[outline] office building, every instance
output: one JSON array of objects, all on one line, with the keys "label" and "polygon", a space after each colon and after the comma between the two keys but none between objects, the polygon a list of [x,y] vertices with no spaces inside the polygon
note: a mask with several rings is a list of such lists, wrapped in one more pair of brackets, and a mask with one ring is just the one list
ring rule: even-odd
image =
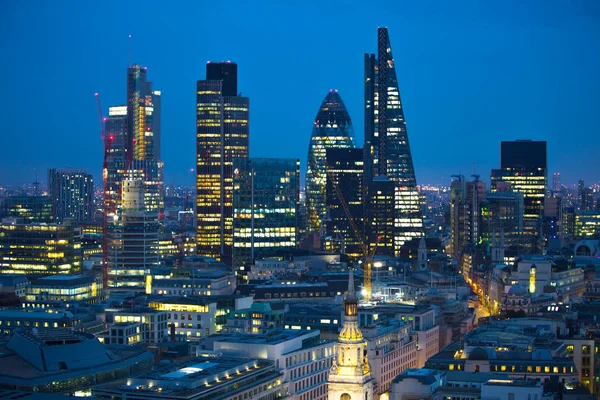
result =
[{"label": "office building", "polygon": [[287,251],[294,249],[298,240],[297,229],[299,198],[300,162],[296,159],[258,158],[239,158],[233,160],[234,169],[233,184],[233,266],[237,269],[250,264],[256,259],[280,254],[285,255]]},{"label": "office building", "polygon": [[378,28],[378,53],[376,59],[374,54],[365,54],[365,77],[364,81],[365,93],[365,180],[370,183],[378,176],[385,176],[396,184],[393,248],[396,255],[404,242],[413,238],[423,236],[423,222],[420,207],[415,174],[398,83],[392,51],[387,28]]},{"label": "office building", "polygon": [[81,244],[79,238],[75,236],[74,227],[68,222],[61,225],[55,224],[24,224],[16,218],[4,218],[0,224],[0,273],[35,275],[70,274],[78,273],[81,269],[82,261]]},{"label": "office building", "polygon": [[320,339],[319,330],[287,330],[277,329],[264,334],[225,334],[212,336],[204,341],[204,347],[224,356],[234,355],[272,362],[282,373],[281,383],[287,392],[287,398],[294,400],[327,400],[327,384],[335,353],[335,341]]},{"label": "office building", "polygon": [[533,248],[535,252],[539,247],[535,242],[542,232],[542,221],[544,214],[544,207],[547,188],[547,143],[543,141],[518,140],[510,142],[501,141],[501,161],[500,169],[492,170],[491,180],[493,192],[500,181],[510,184],[513,191],[523,193],[524,199],[524,210],[523,225],[524,233],[533,236]]},{"label": "office building", "polygon": [[327,210],[326,198],[327,174],[327,150],[333,148],[356,148],[355,137],[351,119],[344,103],[337,90],[330,90],[323,100],[315,118],[308,153],[306,179],[306,200],[309,222],[309,230],[313,232],[319,232]]},{"label": "office building", "polygon": [[560,172],[554,172],[553,175],[552,189],[554,192],[558,192],[561,191],[562,187],[561,186],[561,176]]},{"label": "office building", "polygon": [[10,196],[2,199],[2,217],[22,218],[27,223],[52,223],[54,220],[52,198],[49,196]]},{"label": "office building", "polygon": [[579,198],[580,208],[579,208],[581,212],[593,211],[596,207],[596,203],[593,189],[585,186],[584,180],[578,180],[578,194]]},{"label": "office building", "polygon": [[509,191],[498,191],[494,192],[487,192],[485,201],[482,204],[482,238],[492,244],[494,237],[503,233],[505,238],[505,242],[507,246],[518,245],[521,241],[523,229],[523,222],[524,202],[522,193]]},{"label": "office building", "polygon": [[[112,316],[113,323],[110,327],[108,335],[100,335],[99,338],[105,345],[114,344],[128,344],[128,338],[135,337],[130,341],[145,344],[157,344],[162,342],[168,337],[168,313],[165,311],[160,311],[149,308],[141,308],[139,309],[127,309],[115,311]],[[128,329],[132,330],[130,335],[125,335]]]},{"label": "office building", "polygon": [[177,400],[201,400],[205,399],[226,400],[275,400],[283,397],[285,393],[282,387],[281,374],[271,362],[237,357],[199,357],[191,360],[178,363],[158,366],[151,371],[124,379],[94,387],[93,392],[94,397],[148,400],[154,399]]},{"label": "office building", "polygon": [[481,207],[485,200],[485,183],[480,181],[476,178],[470,182],[466,182],[461,174],[451,183],[450,208],[451,246],[451,254],[457,259],[461,259],[461,255],[465,246],[477,244],[481,238],[482,220]]},{"label": "office building", "polygon": [[196,197],[196,234],[197,254],[223,261],[230,264],[232,259],[233,239],[233,180],[234,176],[233,159],[238,158],[247,158],[249,151],[249,98],[237,95],[237,67],[232,65],[228,66],[210,62],[207,65],[207,79],[198,81],[196,87],[196,156]]},{"label": "office building", "polygon": [[58,223],[62,223],[66,219],[72,219],[78,222],[89,222],[93,220],[94,212],[94,184],[92,175],[85,170],[69,169],[59,169],[53,168],[48,170],[48,191],[53,203],[53,210],[55,218]]},{"label": "office building", "polygon": [[84,301],[88,303],[93,303],[99,301],[102,297],[102,281],[93,275],[53,275],[36,279],[32,279],[28,288],[26,289],[25,300],[32,306],[38,302],[51,301],[57,301],[66,303]]},{"label": "office building", "polygon": [[[364,203],[363,174],[364,170],[362,149],[348,148],[331,148],[326,150],[326,164],[330,169],[330,175],[334,182],[327,180],[326,187],[326,204],[328,208],[325,222],[326,234],[328,238],[334,245],[330,250],[356,256],[362,256],[361,239],[353,229],[342,203],[343,201],[362,237],[364,233],[363,213]],[[334,188],[334,183],[344,198],[339,198],[338,193]]]},{"label": "office building", "polygon": [[375,178],[369,183],[366,219],[367,224],[365,228],[368,243],[372,246],[377,242],[377,254],[393,256],[396,252],[397,239],[398,237],[397,232],[398,228],[395,223],[397,214],[396,203],[397,185],[385,176],[381,175]]},{"label": "office building", "polygon": [[600,238],[600,211],[587,211],[582,213],[574,215],[574,226],[575,236],[580,239],[588,238],[589,239],[596,239]]},{"label": "office building", "polygon": [[127,179],[123,181],[122,204],[118,217],[110,221],[108,228],[108,259],[109,287],[115,288],[120,287],[135,287],[143,290],[146,284],[146,276],[150,274],[150,269],[159,265],[158,247],[160,226],[157,212],[146,209],[144,181]]}]

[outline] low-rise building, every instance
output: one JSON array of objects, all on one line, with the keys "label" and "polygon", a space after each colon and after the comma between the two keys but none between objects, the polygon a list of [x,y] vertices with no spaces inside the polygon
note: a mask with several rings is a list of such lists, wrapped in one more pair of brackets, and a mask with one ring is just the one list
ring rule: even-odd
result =
[{"label": "low-rise building", "polygon": [[281,328],[285,308],[273,309],[270,303],[253,303],[250,308],[246,309],[231,311],[227,319],[227,324],[223,328],[223,333],[254,334],[262,334],[274,329]]},{"label": "low-rise building", "polygon": [[308,272],[311,262],[306,260],[298,261],[274,258],[267,258],[260,260],[256,260],[254,264],[247,273],[248,280],[267,280],[276,279],[274,280],[288,279],[294,276],[298,278],[303,274]]},{"label": "low-rise building", "polygon": [[5,347],[1,348],[0,363],[0,389],[16,389],[32,392],[73,394],[77,391],[88,391],[94,385],[137,374],[151,369],[153,364],[153,354],[133,347],[108,348],[104,346],[92,335],[79,332],[71,332],[59,329],[32,329],[15,333]]},{"label": "low-rise building", "polygon": [[222,400],[275,400],[285,395],[281,383],[281,374],[274,366],[272,362],[261,360],[236,357],[226,357],[212,358],[200,357],[192,360],[176,364],[161,365],[151,372],[104,385],[100,385],[93,388],[93,396],[101,398],[129,398],[136,399],[197,400],[205,399]]},{"label": "low-rise building", "polygon": [[62,328],[75,329],[79,324],[79,319],[70,312],[59,312],[47,311],[8,309],[10,310],[0,310],[0,333],[6,336],[10,336],[14,331],[22,329],[43,328]]},{"label": "low-rise building", "polygon": [[[140,324],[139,335],[138,342],[145,344],[154,344],[162,342],[168,335],[168,311],[163,311],[155,310],[151,308],[143,308],[139,309],[126,309],[107,313],[112,314],[112,321],[115,325],[124,324]],[[118,333],[118,330],[114,330],[110,326],[109,335],[110,341],[104,341],[105,344],[114,344],[111,338],[116,338],[118,344],[128,344],[118,339],[123,336],[118,334],[116,336],[111,333],[114,331]]]},{"label": "low-rise building", "polygon": [[204,347],[209,350],[226,355],[234,354],[252,358],[270,360],[283,373],[282,380],[284,391],[291,400],[327,400],[327,381],[334,357],[335,341],[319,339],[319,331],[291,330],[279,330],[270,331],[263,335],[215,335],[206,339]]},{"label": "low-rise building", "polygon": [[236,278],[231,268],[216,265],[202,268],[191,267],[177,270],[175,275],[166,278],[161,275],[153,276],[148,289],[153,294],[171,295],[180,296],[224,296],[234,294],[236,287]]},{"label": "low-rise building", "polygon": [[26,289],[26,293],[25,297],[26,301],[32,304],[48,301],[72,302],[83,301],[92,303],[101,300],[103,291],[102,279],[93,275],[53,275],[31,280],[30,286]]}]

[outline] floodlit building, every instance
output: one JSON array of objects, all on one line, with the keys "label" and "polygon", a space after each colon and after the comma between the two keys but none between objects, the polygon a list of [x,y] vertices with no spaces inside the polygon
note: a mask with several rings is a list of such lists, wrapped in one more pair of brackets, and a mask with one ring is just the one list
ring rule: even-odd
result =
[{"label": "floodlit building", "polygon": [[31,280],[30,286],[26,289],[25,300],[32,305],[40,301],[50,301],[73,302],[83,301],[91,303],[95,302],[101,299],[103,290],[102,284],[102,280],[93,275],[54,275]]}]

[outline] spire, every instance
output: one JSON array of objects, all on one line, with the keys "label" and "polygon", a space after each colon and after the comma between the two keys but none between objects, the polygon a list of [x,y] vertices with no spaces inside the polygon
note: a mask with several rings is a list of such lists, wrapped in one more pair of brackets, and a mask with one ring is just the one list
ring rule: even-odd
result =
[{"label": "spire", "polygon": [[355,296],[354,274],[352,266],[349,270],[348,289],[348,296]]}]

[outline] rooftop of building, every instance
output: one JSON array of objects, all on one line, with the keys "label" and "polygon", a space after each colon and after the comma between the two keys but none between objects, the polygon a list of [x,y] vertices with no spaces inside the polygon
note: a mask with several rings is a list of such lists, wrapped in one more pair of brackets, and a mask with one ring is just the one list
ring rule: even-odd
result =
[{"label": "rooftop of building", "polygon": [[19,309],[10,309],[6,310],[0,310],[0,320],[9,319],[32,320],[54,320],[58,321],[64,318],[72,318],[74,317],[72,313],[67,311],[56,312],[40,311],[31,311]]},{"label": "rooftop of building", "polygon": [[[247,389],[247,382],[251,385],[277,378],[280,374],[270,361],[236,357],[200,357],[180,363],[155,366],[152,372],[94,387],[94,393],[110,394],[140,396],[146,395],[158,398],[183,399],[198,398],[202,392],[203,398],[221,399],[224,395],[222,387],[226,386],[232,388],[225,391],[228,398],[233,394]],[[251,383],[247,380],[260,375],[260,378]]]},{"label": "rooftop of building", "polygon": [[72,332],[59,329],[37,330],[33,329],[26,331],[16,332],[5,346],[0,346],[0,384],[15,384],[21,386],[30,386],[40,382],[50,382],[71,377],[79,377],[85,375],[88,370],[99,372],[112,369],[123,363],[135,363],[153,358],[152,354],[133,347],[108,348],[102,345],[93,335],[80,332]]},{"label": "rooftop of building", "polygon": [[218,334],[211,336],[216,342],[240,343],[277,345],[293,339],[302,338],[307,339],[315,337],[317,340],[319,337],[319,330],[303,330],[281,329],[275,329],[263,334]]},{"label": "rooftop of building", "polygon": [[413,368],[409,368],[404,371],[398,375],[393,379],[393,383],[397,383],[407,379],[415,379],[419,382],[424,385],[430,385],[436,382],[438,376],[442,374],[442,372],[434,369],[420,368],[422,369]]},{"label": "rooftop of building", "polygon": [[95,282],[96,278],[92,275],[53,275],[39,278],[32,281],[32,286],[36,287],[37,286],[49,287],[52,286],[72,286],[82,284],[90,284]]},{"label": "rooftop of building", "polygon": [[490,386],[502,386],[523,387],[541,387],[541,383],[537,380],[529,379],[492,379],[487,382],[483,385]]}]

